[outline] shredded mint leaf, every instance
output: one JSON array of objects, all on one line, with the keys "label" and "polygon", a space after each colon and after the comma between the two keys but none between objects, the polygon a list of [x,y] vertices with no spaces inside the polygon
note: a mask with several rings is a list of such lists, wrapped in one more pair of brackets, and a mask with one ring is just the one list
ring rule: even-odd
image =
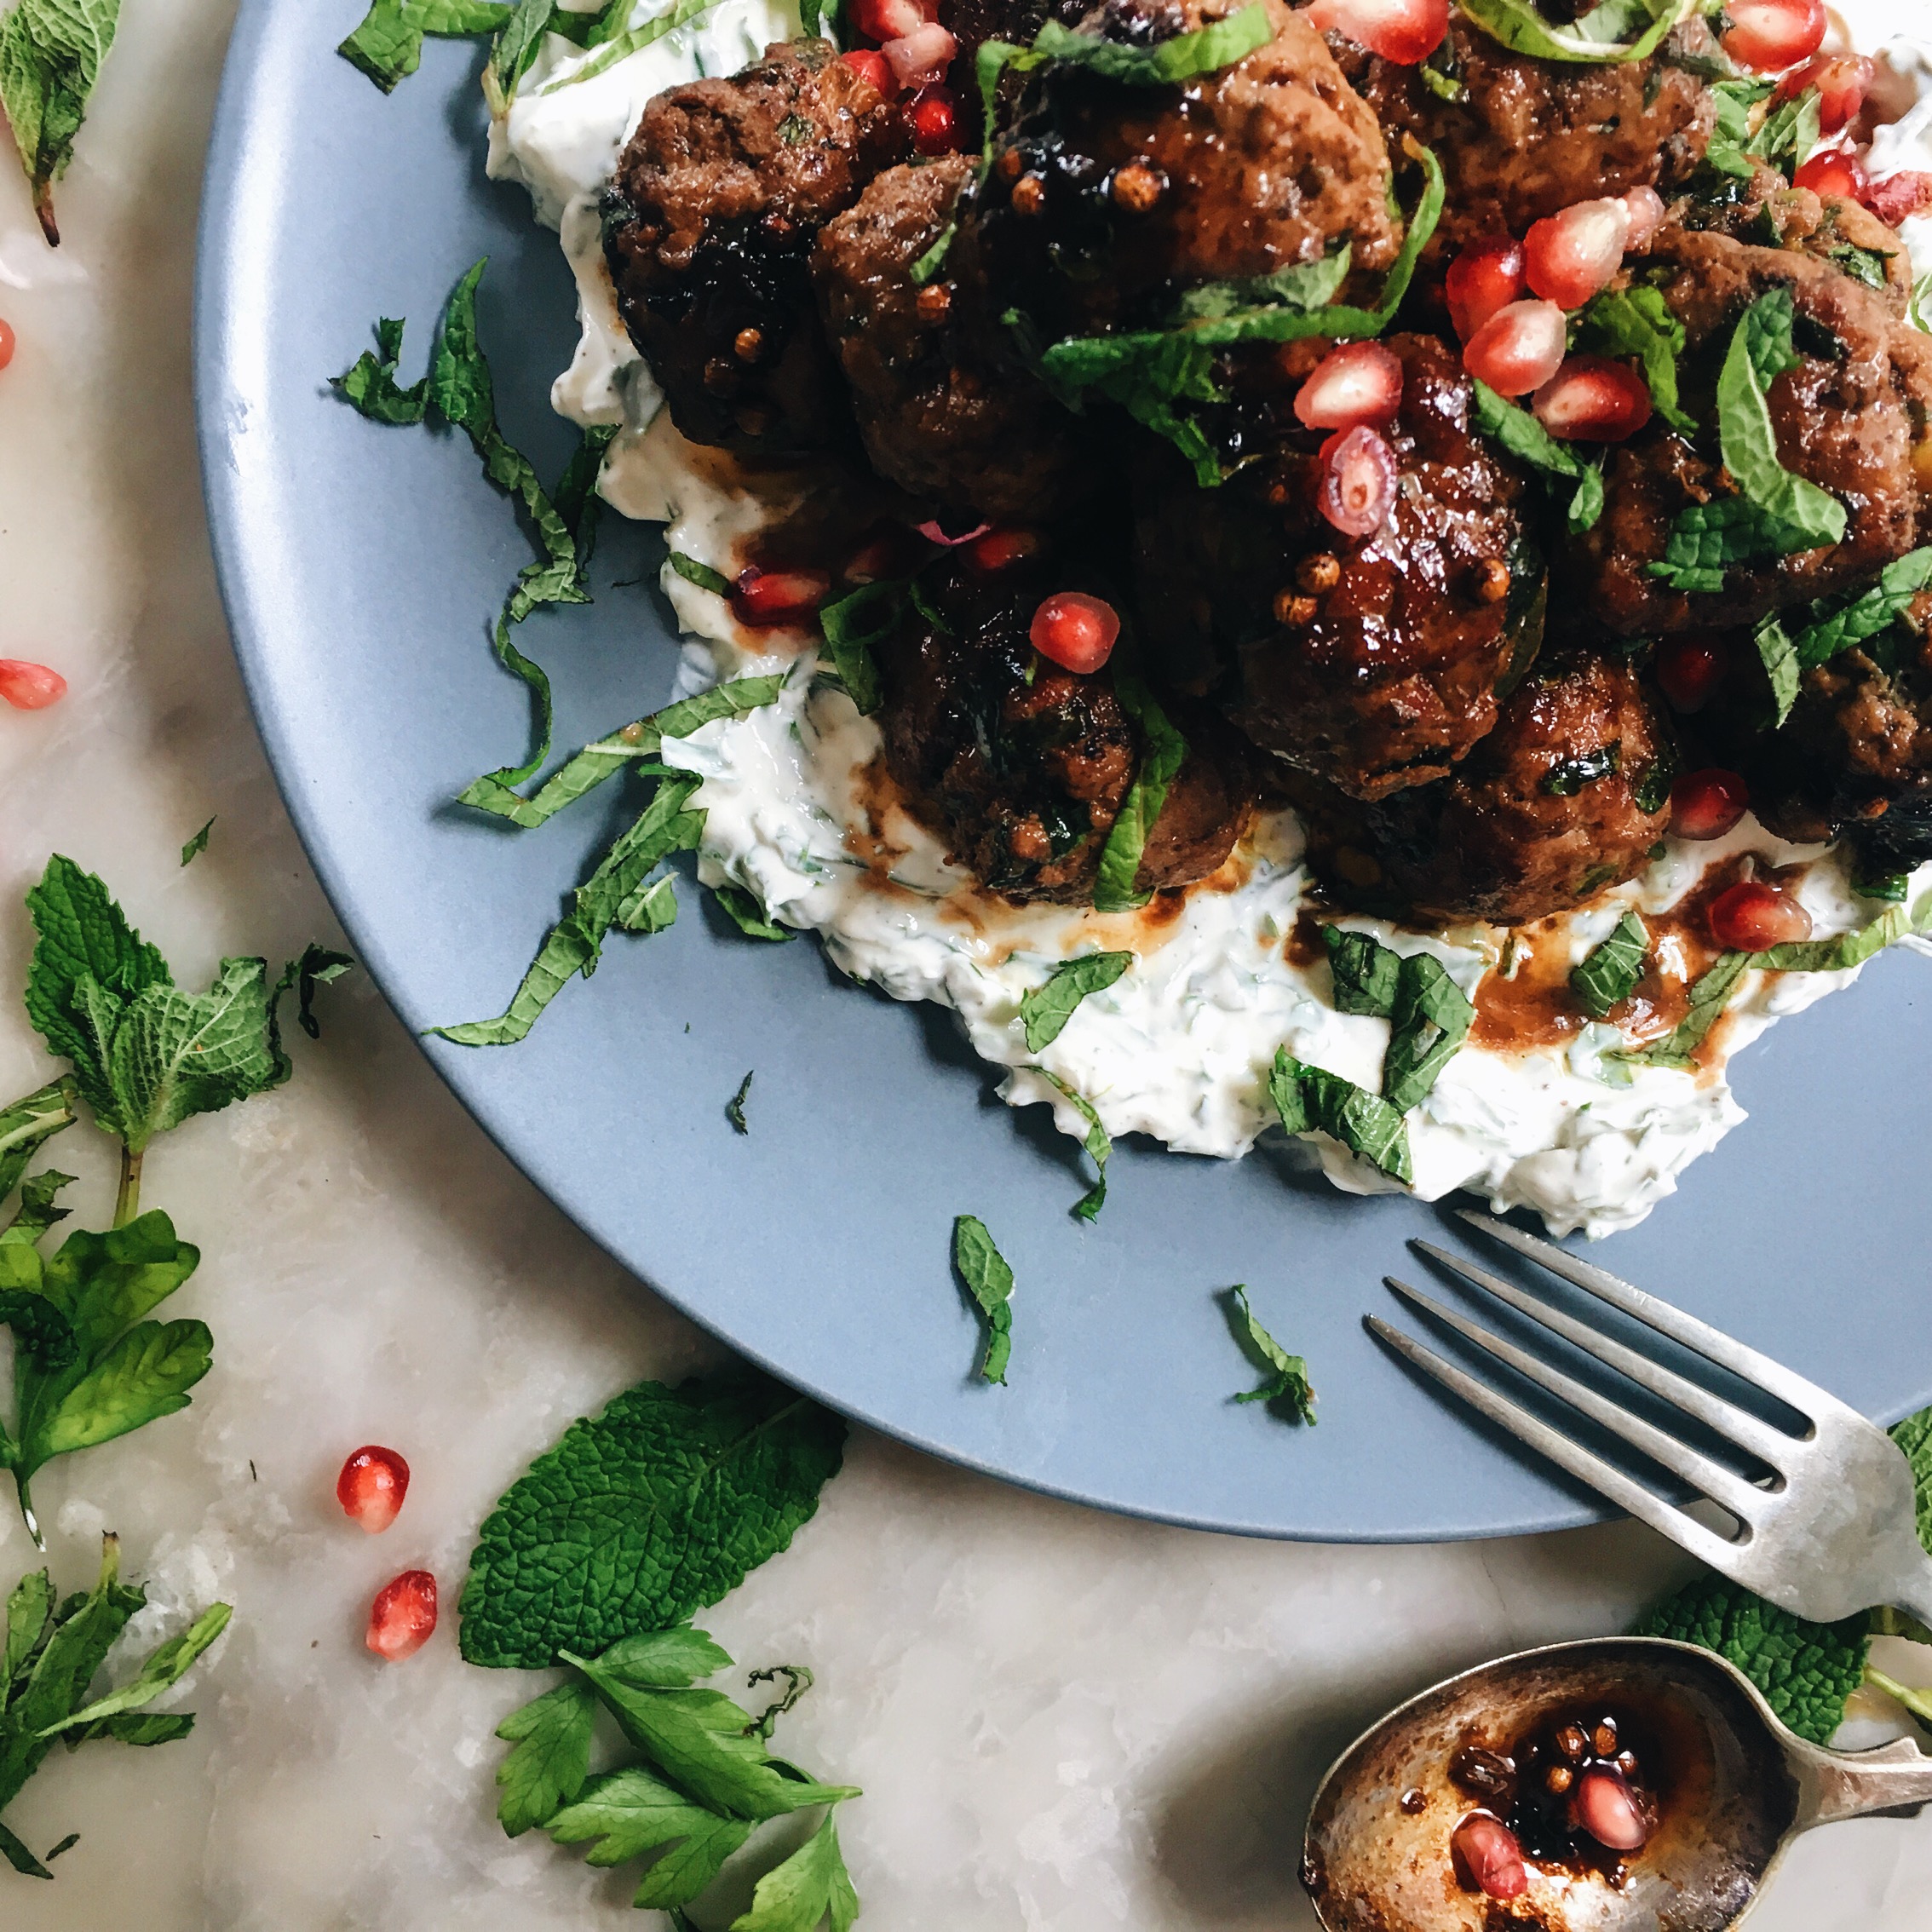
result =
[{"label": "shredded mint leaf", "polygon": [[452,37],[496,32],[509,22],[515,9],[490,0],[373,0],[367,14],[354,32],[336,49],[387,94],[419,67],[423,37],[428,35]]},{"label": "shredded mint leaf", "polygon": [[670,551],[667,557],[670,566],[679,576],[698,586],[721,596],[728,596],[733,588],[729,579],[711,566],[680,552]]},{"label": "shredded mint leaf", "polygon": [[115,37],[120,0],[18,0],[0,22],[0,101],[32,192],[35,210],[48,244],[58,247],[60,239],[52,201],[53,185],[66,173],[94,86]]},{"label": "shredded mint leaf", "polygon": [[1932,894],[1928,894],[1910,911],[1902,903],[1889,906],[1881,917],[1860,929],[1829,938],[1784,944],[1748,957],[1753,965],[1777,971],[1845,971],[1861,965],[1887,946],[1910,934],[1925,930],[1932,922]]},{"label": "shredded mint leaf", "polygon": [[514,100],[518,84],[534,60],[546,33],[550,31],[558,12],[556,0],[519,0],[495,41],[487,74],[493,92],[492,112],[497,112]]},{"label": "shredded mint leaf", "polygon": [[955,1217],[952,1258],[959,1278],[986,1322],[986,1343],[978,1373],[986,1382],[1003,1384],[1011,1350],[1013,1274],[982,1222],[969,1214]]},{"label": "shredded mint leaf", "polygon": [[1075,1217],[1090,1222],[1096,1218],[1107,1199],[1107,1170],[1112,1150],[1111,1139],[1091,1102],[1075,1088],[1044,1067],[1035,1065],[1026,1069],[1060,1092],[1078,1111],[1088,1128],[1082,1144],[1084,1151],[1095,1163],[1098,1176],[1095,1186],[1084,1195],[1072,1210]]},{"label": "shredded mint leaf", "polygon": [[1908,895],[1911,880],[1910,873],[1898,873],[1872,878],[1860,878],[1854,881],[1854,890],[1861,897],[1890,902],[1903,902]]},{"label": "shredded mint leaf", "polygon": [[1414,1177],[1406,1126],[1400,1112],[1384,1099],[1336,1074],[1298,1062],[1284,1049],[1279,1049],[1268,1078],[1268,1088],[1285,1130],[1292,1135],[1325,1132],[1353,1153],[1405,1183],[1412,1185]]},{"label": "shredded mint leaf", "polygon": [[1761,621],[1753,633],[1754,642],[1771,687],[1775,712],[1774,724],[1780,727],[1787,721],[1798,694],[1802,667],[1797,651],[1780,618],[1774,612]]},{"label": "shredded mint leaf", "polygon": [[667,12],[608,39],[593,58],[572,72],[553,79],[539,90],[545,96],[565,87],[597,78],[639,51],[707,12],[719,0],[679,0]]},{"label": "shredded mint leaf", "polygon": [[1233,1398],[1239,1403],[1259,1401],[1280,1405],[1297,1419],[1314,1427],[1316,1421],[1314,1393],[1303,1358],[1288,1354],[1251,1313],[1244,1285],[1236,1285],[1228,1291],[1228,1314],[1237,1337],[1268,1377],[1261,1386]]},{"label": "shredded mint leaf", "polygon": [[1621,758],[1621,740],[1614,740],[1594,750],[1565,758],[1551,768],[1541,780],[1540,789],[1548,795],[1563,797],[1573,796],[1588,785],[1615,773],[1619,768]]},{"label": "shredded mint leaf", "polygon": [[1243,310],[1274,303],[1304,313],[1325,308],[1335,300],[1347,280],[1353,262],[1352,245],[1344,240],[1314,262],[1292,265],[1265,277],[1203,285],[1183,293],[1177,306],[1175,319],[1221,319]]},{"label": "shredded mint leaf", "polygon": [[1749,500],[1735,496],[1686,508],[1676,519],[1668,535],[1665,559],[1647,565],[1648,574],[1665,579],[1675,589],[1713,594],[1722,589],[1728,565],[1784,554],[1806,547],[1804,533],[1771,518]]},{"label": "shredded mint leaf", "polygon": [[1722,1656],[1751,1679],[1779,1718],[1797,1734],[1815,1744],[1825,1745],[1843,1721],[1846,1700],[1864,1678],[1869,1639],[1862,1614],[1834,1624],[1809,1624],[1720,1578],[1705,1575],[1653,1608],[1632,1633],[1693,1643]]},{"label": "shredded mint leaf", "polygon": [[769,942],[788,942],[797,936],[796,929],[772,922],[752,894],[740,887],[727,883],[711,888],[713,898],[741,934],[747,937]]},{"label": "shredded mint leaf", "polygon": [[1923,332],[1932,332],[1932,271],[1915,281],[1908,302],[1908,317],[1912,325]]},{"label": "shredded mint leaf", "polygon": [[62,1077],[0,1110],[0,1199],[18,1186],[32,1157],[47,1141],[74,1123],[78,1090],[72,1078]]},{"label": "shredded mint leaf", "polygon": [[497,1814],[507,1836],[513,1837],[549,1823],[583,1791],[588,1773],[595,1706],[595,1694],[585,1682],[575,1676],[506,1716],[494,1734],[515,1746],[497,1768],[495,1779],[500,1791]]},{"label": "shredded mint leaf", "polygon": [[848,1932],[860,1914],[860,1902],[842,1856],[833,1816],[829,1816],[801,1849],[757,1883],[751,1910],[734,1922],[730,1932],[813,1932],[828,1919],[831,1932]]},{"label": "shredded mint leaf", "polygon": [[[1699,0],[1661,0],[1659,4],[1633,8],[1609,0],[1564,29],[1550,21],[1527,0],[1456,0],[1459,13],[1512,51],[1541,60],[1576,64],[1613,64],[1648,58],[1681,20],[1699,9]],[[1613,37],[1634,31],[1635,38]]]},{"label": "shredded mint leaf", "polygon": [[333,383],[340,394],[359,413],[372,420],[393,425],[412,426],[423,421],[428,403],[428,379],[426,376],[405,389],[397,383],[396,374],[405,325],[403,319],[382,317],[375,325],[377,352],[364,351],[354,365]]},{"label": "shredded mint leaf", "polygon": [[1394,1014],[1403,957],[1379,942],[1371,934],[1326,924],[1322,930],[1333,977],[1336,1010],[1347,1015],[1388,1018]]},{"label": "shredded mint leaf", "polygon": [[754,1567],[783,1550],[815,1509],[820,1488],[839,1468],[846,1425],[836,1416],[751,1370],[735,1370],[672,1388],[648,1381],[615,1399],[595,1420],[579,1420],[503,1497],[481,1529],[461,1601],[463,1655],[470,1662],[500,1668],[543,1668],[568,1652],[594,1655],[621,1638],[673,1625],[727,1593]]},{"label": "shredded mint leaf", "polygon": [[1724,954],[1692,985],[1687,1015],[1669,1035],[1642,1048],[1613,1051],[1603,1056],[1607,1060],[1630,1066],[1647,1065],[1688,1070],[1693,1063],[1693,1056],[1722,1013],[1737,983],[1753,962],[1750,954],[1734,952]]},{"label": "shredded mint leaf", "polygon": [[1385,1056],[1383,1087],[1384,1099],[1399,1115],[1410,1111],[1431,1091],[1443,1067],[1462,1045],[1475,1018],[1474,1006],[1438,959],[1424,952],[1402,958],[1391,1018],[1391,1039]]},{"label": "shredded mint leaf", "polygon": [[1613,1009],[1630,996],[1643,972],[1648,949],[1648,934],[1640,917],[1633,911],[1624,913],[1612,933],[1569,975],[1569,983],[1584,1009],[1595,1020],[1605,1021]]},{"label": "shredded mint leaf", "polygon": [[1872,250],[1848,243],[1831,250],[1830,257],[1844,273],[1874,290],[1883,292],[1889,286],[1888,265],[1895,258],[1892,252]]},{"label": "shredded mint leaf", "polygon": [[184,867],[206,849],[215,819],[212,816],[181,848],[181,865]]},{"label": "shredded mint leaf", "polygon": [[1745,153],[1782,167],[1788,179],[1819,144],[1821,138],[1821,104],[1820,93],[1814,87],[1773,108],[1745,146]]},{"label": "shredded mint leaf", "polygon": [[1115,676],[1116,697],[1139,727],[1143,747],[1136,775],[1103,846],[1094,888],[1094,909],[1107,913],[1130,911],[1146,904],[1153,894],[1136,891],[1136,883],[1147,839],[1164,808],[1169,789],[1188,755],[1187,744],[1137,674],[1122,668]]},{"label": "shredded mint leaf", "polygon": [[1884,630],[1906,612],[1915,596],[1932,584],[1932,547],[1925,545],[1886,564],[1875,586],[1841,604],[1837,610],[1818,618],[1791,641],[1798,666],[1809,669]]},{"label": "shredded mint leaf", "polygon": [[727,1120],[735,1131],[741,1136],[747,1135],[750,1130],[744,1108],[754,1078],[754,1071],[748,1071],[725,1110]]},{"label": "shredded mint leaf", "polygon": [[821,608],[818,614],[821,632],[833,667],[850,699],[863,716],[876,711],[883,698],[883,687],[871,647],[894,632],[906,608],[906,587],[901,581],[886,579],[865,584]]},{"label": "shredded mint leaf", "polygon": [[1604,509],[1602,475],[1598,467],[1583,463],[1567,447],[1551,435],[1532,412],[1513,404],[1479,380],[1472,382],[1474,395],[1473,420],[1479,431],[1499,443],[1509,453],[1550,477],[1574,482],[1578,485],[1567,519],[1573,534],[1580,534],[1595,526]]},{"label": "shredded mint leaf", "polygon": [[1081,1003],[1090,995],[1113,986],[1135,962],[1132,952],[1103,952],[1086,954],[1064,962],[1054,969],[1045,982],[1022,995],[1019,1012],[1029,1051],[1038,1053],[1056,1039]]},{"label": "shredded mint leaf", "polygon": [[1679,360],[1687,345],[1686,331],[1657,288],[1640,285],[1624,290],[1605,290],[1594,298],[1580,317],[1576,341],[1578,348],[1610,356],[1634,356],[1640,359],[1657,414],[1673,428],[1689,434],[1696,423],[1679,407]]},{"label": "shredded mint leaf", "polygon": [[1136,86],[1169,86],[1232,66],[1274,37],[1264,6],[1252,4],[1228,17],[1150,46],[1125,44],[1096,34],[1075,32],[1050,19],[1041,27],[1032,46],[1034,53],[1058,64],[1084,66],[1109,80]]}]

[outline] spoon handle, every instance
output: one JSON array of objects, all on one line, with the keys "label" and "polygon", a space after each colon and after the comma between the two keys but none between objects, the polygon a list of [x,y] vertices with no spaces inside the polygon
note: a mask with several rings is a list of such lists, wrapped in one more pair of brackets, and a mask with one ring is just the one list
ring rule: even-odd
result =
[{"label": "spoon handle", "polygon": [[1932,1801],[1932,1762],[1908,1737],[1861,1753],[1840,1753],[1803,1745],[1791,1752],[1792,1769],[1797,1774],[1801,1792],[1796,1830],[1899,1809],[1915,1809]]}]

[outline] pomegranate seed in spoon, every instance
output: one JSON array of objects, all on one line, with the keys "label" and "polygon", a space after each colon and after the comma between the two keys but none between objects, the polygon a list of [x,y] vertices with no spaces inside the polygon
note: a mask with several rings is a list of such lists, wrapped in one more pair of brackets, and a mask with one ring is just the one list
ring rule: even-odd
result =
[{"label": "pomegranate seed in spoon", "polygon": [[1574,1783],[1568,1809],[1573,1825],[1610,1849],[1628,1852],[1640,1849],[1650,1837],[1651,1825],[1630,1785],[1617,1769],[1596,1764],[1584,1770]]},{"label": "pomegranate seed in spoon", "polygon": [[1824,0],[1728,0],[1724,11],[1731,23],[1720,37],[1724,52],[1742,66],[1762,73],[1780,72],[1816,55],[1822,44],[1828,24]]},{"label": "pomegranate seed in spoon", "polygon": [[424,1570],[410,1570],[399,1574],[378,1593],[371,1607],[365,1637],[366,1648],[388,1661],[399,1661],[416,1653],[434,1633],[438,1619],[437,1587],[433,1574]]},{"label": "pomegranate seed in spoon", "polygon": [[67,688],[66,678],[49,667],[26,660],[0,659],[0,699],[18,710],[38,710],[52,704],[64,695]]},{"label": "pomegranate seed in spoon", "polygon": [[1402,365],[1394,354],[1378,342],[1361,342],[1335,348],[1317,365],[1297,394],[1292,406],[1298,419],[1307,427],[1330,429],[1353,428],[1359,424],[1387,423],[1394,417],[1400,401],[1404,380]]},{"label": "pomegranate seed in spoon", "polygon": [[1518,1840],[1504,1824],[1490,1813],[1477,1810],[1466,1815],[1457,1826],[1451,1840],[1452,1856],[1460,1878],[1468,1886],[1495,1899],[1507,1900],[1522,1896],[1528,1889],[1528,1878]]},{"label": "pomegranate seed in spoon", "polygon": [[1107,663],[1119,634],[1120,619],[1112,606],[1102,600],[1079,592],[1061,592],[1045,599],[1036,609],[1029,631],[1030,642],[1039,653],[1077,675],[1090,675]]},{"label": "pomegranate seed in spoon", "polygon": [[1790,894],[1768,881],[1751,880],[1732,886],[1712,900],[1705,916],[1711,936],[1725,949],[1757,953],[1782,944],[1801,941],[1811,936],[1812,923],[1809,914]]},{"label": "pomegranate seed in spoon", "polygon": [[1317,0],[1305,10],[1305,18],[1321,32],[1333,32],[1388,60],[1404,66],[1419,63],[1440,45],[1448,31],[1449,0]]},{"label": "pomegranate seed in spoon", "polygon": [[1380,529],[1394,506],[1399,485],[1394,452],[1374,428],[1360,424],[1343,432],[1324,446],[1325,469],[1319,506],[1324,517],[1343,534],[1364,538]]},{"label": "pomegranate seed in spoon", "polygon": [[1625,364],[1602,356],[1579,355],[1568,358],[1554,378],[1537,391],[1533,401],[1534,412],[1551,435],[1558,439],[1606,442],[1624,442],[1649,423],[1653,410],[1647,382]]},{"label": "pomegranate seed in spoon", "polygon": [[1512,238],[1504,237],[1476,242],[1463,250],[1446,272],[1445,292],[1457,336],[1467,342],[1497,313],[1521,297],[1525,289],[1522,246]]},{"label": "pomegranate seed in spoon", "polygon": [[1509,304],[1489,319],[1468,342],[1463,353],[1463,366],[1473,376],[1504,397],[1520,396],[1541,388],[1555,375],[1563,360],[1567,344],[1567,325],[1563,310],[1551,301],[1521,301]]},{"label": "pomegranate seed in spoon", "polygon": [[1712,767],[1683,774],[1672,785],[1670,796],[1672,816],[1670,829],[1676,836],[1699,842],[1720,839],[1737,825],[1749,808],[1749,787],[1740,773]]},{"label": "pomegranate seed in spoon", "polygon": [[345,1461],[337,1480],[336,1495],[342,1509],[366,1532],[377,1534],[393,1524],[403,1506],[410,1480],[410,1469],[405,1459],[391,1449],[370,1444],[357,1450]]},{"label": "pomegranate seed in spoon", "polygon": [[1580,202],[1531,226],[1524,241],[1524,275],[1532,291],[1569,311],[1581,308],[1610,283],[1619,269],[1629,239],[1631,214],[1622,200],[1604,198]]}]

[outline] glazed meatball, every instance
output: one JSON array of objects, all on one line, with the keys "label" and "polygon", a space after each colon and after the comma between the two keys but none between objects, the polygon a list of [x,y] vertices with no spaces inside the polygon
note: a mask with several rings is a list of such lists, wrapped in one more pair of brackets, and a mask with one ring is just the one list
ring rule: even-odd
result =
[{"label": "glazed meatball", "polygon": [[1542,562],[1517,510],[1521,480],[1469,423],[1473,388],[1447,347],[1429,336],[1396,336],[1388,343],[1403,365],[1404,395],[1389,439],[1400,479],[1393,515],[1372,536],[1345,538],[1320,513],[1320,432],[1297,431],[1215,490],[1199,491],[1182,465],[1163,464],[1158,486],[1143,492],[1138,524],[1141,604],[1170,681],[1220,696],[1234,723],[1258,745],[1366,800],[1443,777],[1493,726],[1500,687],[1525,670],[1542,637]]},{"label": "glazed meatball", "polygon": [[1081,473],[1078,423],[1025,371],[998,365],[982,347],[990,333],[975,280],[943,273],[917,286],[911,271],[943,235],[975,164],[968,156],[955,154],[887,170],[820,233],[812,262],[821,316],[853,394],[861,437],[874,469],[913,495],[995,520],[1032,520],[1068,501],[1092,478]]},{"label": "glazed meatball", "polygon": [[[1049,63],[1026,88],[997,149],[975,222],[998,309],[1017,306],[1044,338],[1167,320],[1178,290],[1196,284],[1256,278],[1322,258],[1346,239],[1357,269],[1385,269],[1398,245],[1388,203],[1390,170],[1381,134],[1367,108],[1344,81],[1320,36],[1277,0],[1263,0],[1275,37],[1237,63],[1174,87],[1132,86],[1102,78],[1081,66]],[[1108,0],[1084,18],[1082,29],[1133,44],[1158,44],[1237,10],[1231,0]]]},{"label": "glazed meatball", "polygon": [[1767,290],[1787,287],[1795,300],[1797,368],[1775,378],[1768,394],[1782,463],[1844,503],[1849,520],[1842,543],[1729,566],[1719,592],[1677,591],[1647,567],[1664,558],[1670,529],[1681,511],[1728,493],[1714,429],[1703,430],[1693,443],[1659,423],[1612,452],[1606,476],[1607,510],[1595,529],[1567,548],[1558,576],[1559,589],[1619,636],[1654,636],[1689,629],[1745,626],[1776,610],[1870,581],[1877,571],[1932,534],[1932,507],[1921,480],[1932,410],[1932,339],[1895,320],[1885,297],[1810,254],[1745,245],[1722,235],[1667,229],[1653,248],[1651,273],[1688,335],[1684,405],[1702,424],[1716,423],[1716,377],[1743,312]]},{"label": "glazed meatball", "polygon": [[1446,47],[1429,64],[1461,87],[1462,98],[1447,101],[1429,86],[1419,66],[1387,61],[1335,35],[1329,41],[1343,72],[1366,99],[1393,145],[1406,132],[1433,150],[1445,170],[1449,196],[1434,248],[1450,251],[1483,234],[1515,233],[1575,203],[1650,186],[1669,195],[1701,162],[1716,123],[1715,104],[1705,83],[1676,57],[1711,60],[1717,48],[1701,18],[1679,27],[1659,55],[1642,61],[1571,66],[1516,55],[1476,26],[1452,14]]},{"label": "glazed meatball", "polygon": [[1580,654],[1537,668],[1505,704],[1495,727],[1449,779],[1364,806],[1334,793],[1309,802],[1309,861],[1326,888],[1344,903],[1444,923],[1472,918],[1512,925],[1562,911],[1638,873],[1667,826],[1672,756],[1661,722],[1628,664]]},{"label": "glazed meatball", "polygon": [[[888,767],[919,814],[950,844],[951,856],[988,888],[1016,900],[1090,901],[1103,847],[1134,779],[1141,751],[1134,724],[1116,693],[1111,669],[1078,677],[1038,657],[1027,640],[1028,625],[1041,598],[1065,583],[1027,571],[977,584],[964,572],[935,588],[934,606],[951,630],[914,618],[879,654],[887,696],[882,717]],[[1240,745],[1210,714],[1170,709],[1190,751],[1147,837],[1136,885],[1143,893],[1182,886],[1216,871],[1250,820],[1254,796]]]},{"label": "glazed meatball", "polygon": [[606,253],[626,327],[664,388],[675,423],[687,439],[755,458],[783,459],[833,446],[850,434],[848,405],[815,319],[808,266],[813,244],[823,224],[853,204],[867,182],[904,151],[904,122],[874,87],[822,40],[809,39],[770,47],[764,59],[734,77],[679,84],[653,98],[623,155],[605,213]]}]

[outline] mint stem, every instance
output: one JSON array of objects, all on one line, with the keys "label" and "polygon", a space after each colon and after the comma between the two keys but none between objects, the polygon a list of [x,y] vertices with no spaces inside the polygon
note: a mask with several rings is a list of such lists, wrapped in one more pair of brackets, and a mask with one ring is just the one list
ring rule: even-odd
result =
[{"label": "mint stem", "polygon": [[135,1150],[124,1141],[123,1145],[119,1186],[115,1210],[113,1225],[117,1229],[127,1225],[138,1215],[141,1181],[144,1150]]},{"label": "mint stem", "polygon": [[43,1534],[32,1504],[28,1478],[15,1471],[16,1492],[23,1519],[37,1549],[44,1551],[46,1546]]}]

